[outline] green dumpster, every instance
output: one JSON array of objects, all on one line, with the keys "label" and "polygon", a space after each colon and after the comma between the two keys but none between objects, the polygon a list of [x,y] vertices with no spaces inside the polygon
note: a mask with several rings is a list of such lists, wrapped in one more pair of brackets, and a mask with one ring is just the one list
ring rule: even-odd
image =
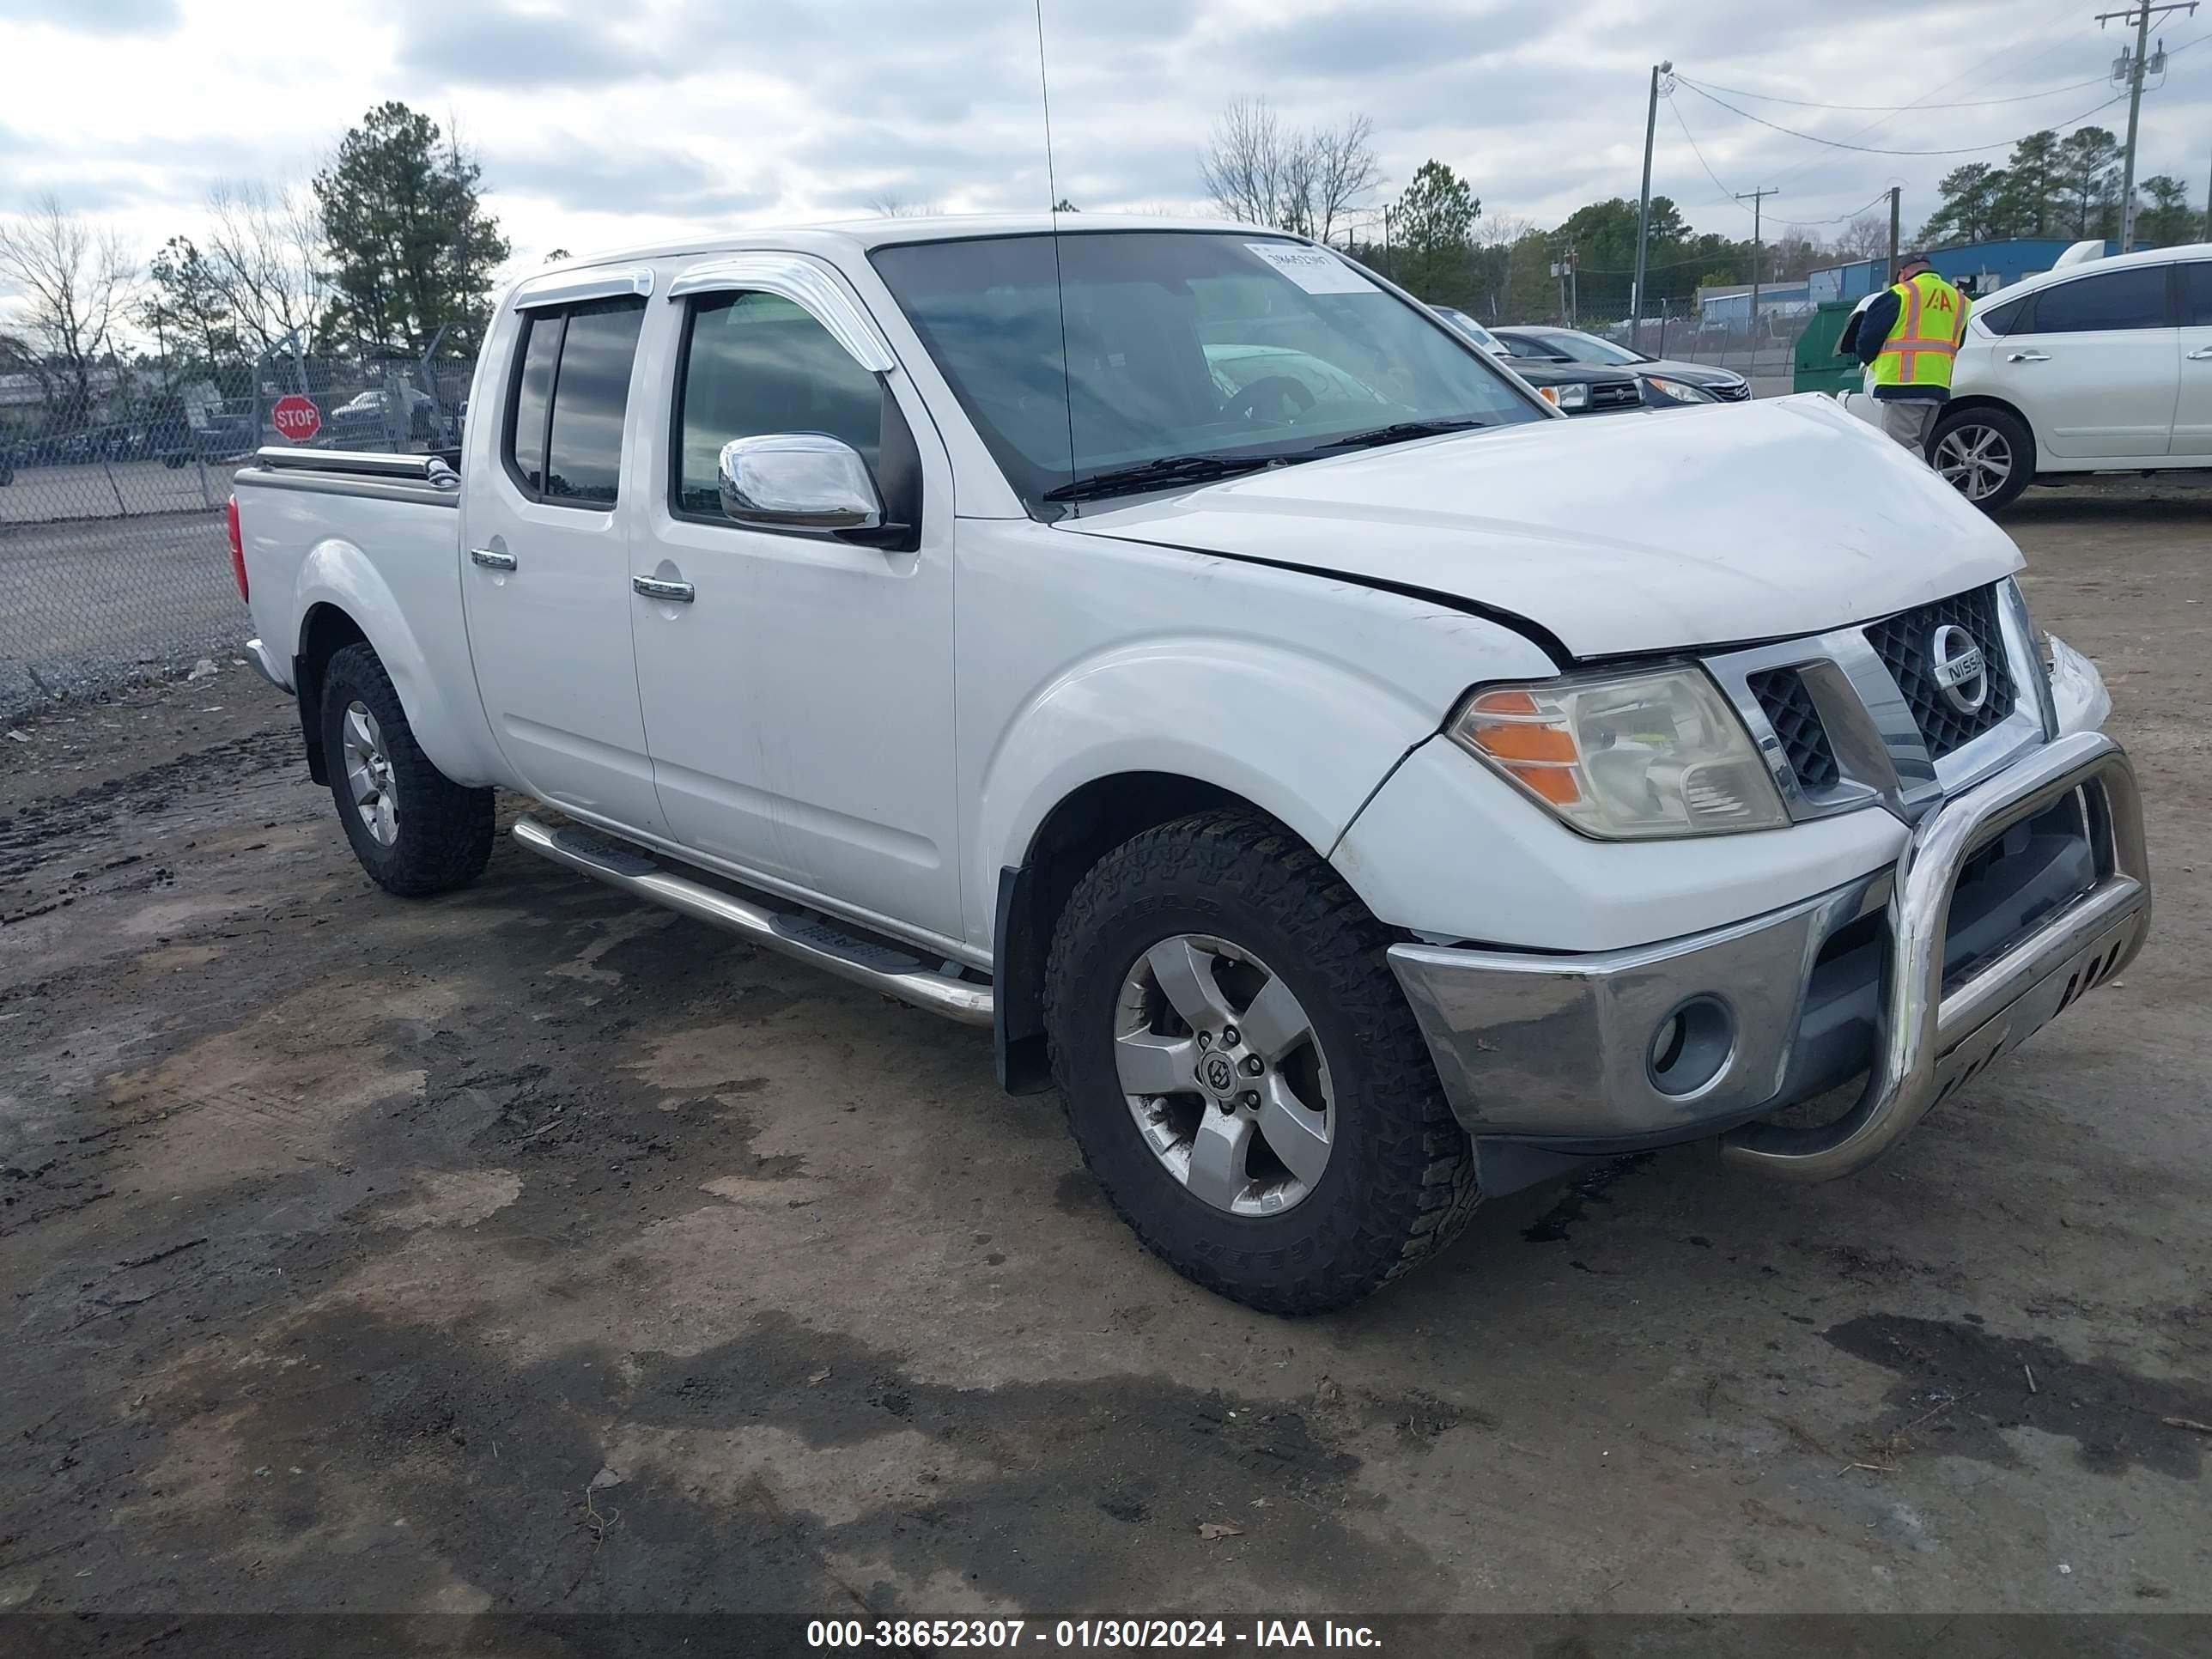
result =
[{"label": "green dumpster", "polygon": [[1820,302],[1800,336],[1795,351],[1793,391],[1837,392],[1861,389],[1862,368],[1854,358],[1838,356],[1836,349],[1845,323],[1858,303],[1855,299]]}]

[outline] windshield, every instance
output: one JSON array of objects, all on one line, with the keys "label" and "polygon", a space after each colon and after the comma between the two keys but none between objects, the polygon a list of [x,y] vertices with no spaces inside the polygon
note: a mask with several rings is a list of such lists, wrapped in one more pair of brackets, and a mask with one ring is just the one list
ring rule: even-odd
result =
[{"label": "windshield", "polygon": [[1625,365],[1655,361],[1644,355],[1596,337],[1573,331],[1563,331],[1535,337],[1541,346],[1583,363],[1609,366]]},{"label": "windshield", "polygon": [[1016,489],[1035,515],[1055,517],[1061,501],[1177,485],[1445,430],[1540,420],[1545,415],[1467,343],[1334,254],[1251,232],[1105,232],[898,244],[874,250],[874,264]]}]

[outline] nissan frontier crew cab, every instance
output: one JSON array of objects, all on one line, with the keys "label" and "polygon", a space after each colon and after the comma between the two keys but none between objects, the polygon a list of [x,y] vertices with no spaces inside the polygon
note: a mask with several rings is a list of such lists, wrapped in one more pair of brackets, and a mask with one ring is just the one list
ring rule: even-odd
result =
[{"label": "nissan frontier crew cab", "polygon": [[498,788],[540,803],[512,832],[532,853],[814,966],[990,1031],[1006,1089],[1059,1092],[1088,1166],[1144,1243],[1193,1280],[1261,1310],[1302,1314],[1350,1304],[1443,1245],[1480,1200],[1626,1151],[1715,1138],[1734,1165],[1786,1180],[1844,1176],[2131,958],[2150,916],[2137,789],[2094,667],[2030,622],[2011,539],[1917,460],[1820,397],[1727,405],[1691,421],[1569,422],[1413,299],[1322,246],[1265,229],[1083,217],[884,221],[653,247],[532,274],[502,297],[477,368],[464,449],[431,457],[264,450],[236,479],[233,554],[258,629],[252,659],[298,700],[307,759],[368,874],[401,896],[461,888],[487,865]]}]

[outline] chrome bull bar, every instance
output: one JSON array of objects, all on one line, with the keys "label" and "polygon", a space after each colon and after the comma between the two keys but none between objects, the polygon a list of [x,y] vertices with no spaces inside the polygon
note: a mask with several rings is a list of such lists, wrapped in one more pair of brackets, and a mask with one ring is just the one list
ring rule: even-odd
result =
[{"label": "chrome bull bar", "polygon": [[[1866,1085],[1852,1109],[1832,1123],[1813,1127],[1749,1123],[1724,1136],[1721,1155],[1729,1164],[1807,1181],[1832,1180],[1864,1168],[1905,1135],[1935,1104],[2046,1023],[2081,994],[2124,969],[2138,951],[2149,927],[2151,903],[2138,784],[2124,750],[2110,738],[2094,731],[2063,738],[1941,806],[1920,823],[1899,861],[1887,904],[1888,956],[1883,981],[1881,1028]],[[1944,949],[1953,891],[1967,859],[2005,830],[2047,810],[2078,789],[2087,803],[2099,874],[2096,884],[1947,991],[1944,983]]]}]

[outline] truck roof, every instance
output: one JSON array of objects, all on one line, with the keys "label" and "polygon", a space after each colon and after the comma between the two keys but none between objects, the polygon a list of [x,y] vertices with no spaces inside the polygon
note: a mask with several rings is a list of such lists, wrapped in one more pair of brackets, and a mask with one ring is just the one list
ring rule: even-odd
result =
[{"label": "truck roof", "polygon": [[887,245],[1059,232],[1063,234],[1139,230],[1243,234],[1305,241],[1292,233],[1222,219],[1085,213],[1030,213],[915,216],[834,221],[786,227],[758,228],[605,252],[549,265],[531,273],[532,278],[551,272],[584,270],[624,260],[717,254],[758,249],[860,252]]}]

